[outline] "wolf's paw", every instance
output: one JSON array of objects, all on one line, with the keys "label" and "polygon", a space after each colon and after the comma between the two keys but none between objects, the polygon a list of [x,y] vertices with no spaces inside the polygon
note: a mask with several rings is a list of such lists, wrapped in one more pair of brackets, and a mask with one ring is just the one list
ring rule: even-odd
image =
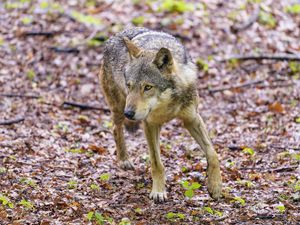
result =
[{"label": "wolf's paw", "polygon": [[167,201],[167,195],[165,191],[164,192],[160,192],[154,191],[152,190],[150,194],[150,199],[153,199],[155,203],[162,203],[166,201]]},{"label": "wolf's paw", "polygon": [[131,161],[129,160],[122,160],[124,161],[119,161],[119,163],[120,167],[124,170],[134,170],[134,167]]},{"label": "wolf's paw", "polygon": [[216,200],[220,198],[222,193],[221,194],[222,190],[222,183],[221,178],[213,178],[208,180],[208,191],[210,195],[213,199],[217,199]]}]

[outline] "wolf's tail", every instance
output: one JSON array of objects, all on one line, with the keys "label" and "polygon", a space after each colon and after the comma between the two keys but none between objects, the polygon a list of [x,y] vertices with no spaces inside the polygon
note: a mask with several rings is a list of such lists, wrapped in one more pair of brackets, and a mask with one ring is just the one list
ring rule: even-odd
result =
[{"label": "wolf's tail", "polygon": [[136,121],[132,121],[127,119],[126,118],[124,122],[125,128],[126,130],[131,133],[135,133],[139,128],[140,124],[140,122]]}]

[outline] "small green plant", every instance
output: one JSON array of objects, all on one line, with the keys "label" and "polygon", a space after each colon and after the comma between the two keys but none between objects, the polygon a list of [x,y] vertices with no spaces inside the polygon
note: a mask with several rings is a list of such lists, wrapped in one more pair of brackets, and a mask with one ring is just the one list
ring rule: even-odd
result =
[{"label": "small green plant", "polygon": [[20,181],[20,183],[25,184],[33,188],[35,188],[37,186],[36,181],[33,180],[29,178],[21,178]]},{"label": "small green plant", "polygon": [[104,42],[97,39],[92,39],[87,41],[87,45],[90,47],[98,47],[102,45],[103,43]]},{"label": "small green plant", "polygon": [[94,213],[95,212],[92,211],[88,212],[88,213],[86,217],[88,220],[88,221],[92,221],[94,214]]},{"label": "small green plant", "polygon": [[236,182],[239,184],[240,184],[248,188],[249,188],[253,187],[253,183],[251,181],[247,180],[242,180],[238,179]]},{"label": "small green plant", "polygon": [[127,218],[122,218],[119,224],[120,225],[131,225],[131,223],[129,219]]},{"label": "small green plant", "polygon": [[80,154],[85,152],[83,149],[79,148],[75,148],[73,149],[65,149],[66,152],[68,152],[76,154]]},{"label": "small green plant", "polygon": [[4,5],[6,9],[16,9],[24,7],[24,6],[25,5],[20,2],[6,2],[8,3],[4,3],[6,4]]},{"label": "small green plant", "polygon": [[300,63],[298,62],[292,61],[290,62],[289,63],[289,68],[291,72],[291,74],[294,74],[292,75],[299,73],[300,71]]},{"label": "small green plant", "polygon": [[29,201],[24,199],[22,199],[19,203],[19,205],[23,206],[25,209],[29,210],[33,210],[35,208],[33,204]]},{"label": "small green plant", "polygon": [[225,166],[225,167],[230,168],[234,167],[236,163],[237,162],[230,160],[232,159],[230,159],[226,161]]},{"label": "small green plant", "polygon": [[108,223],[111,224],[113,223],[113,219],[112,218],[103,216],[102,214],[96,211],[97,212],[91,211],[86,215],[87,220],[91,222],[94,222],[98,224],[103,225]]},{"label": "small green plant", "polygon": [[300,117],[296,117],[298,118],[295,118],[295,122],[298,123],[300,123]]},{"label": "small green plant", "polygon": [[6,173],[7,169],[4,167],[0,167],[0,174],[2,174]]},{"label": "small green plant", "polygon": [[1,47],[4,43],[4,41],[3,37],[0,36],[0,45]]},{"label": "small green plant", "polygon": [[142,214],[142,209],[140,208],[135,208],[134,211],[138,214]]},{"label": "small green plant", "polygon": [[284,205],[277,205],[276,208],[280,213],[284,213],[286,209]]},{"label": "small green plant", "polygon": [[212,208],[210,207],[203,207],[204,211],[208,212],[208,213],[213,215],[214,213]]},{"label": "small green plant", "polygon": [[166,214],[166,218],[169,220],[174,221],[179,220],[183,220],[185,217],[185,215],[181,213],[178,213],[170,212]]},{"label": "small green plant", "polygon": [[199,70],[204,72],[208,72],[209,68],[209,65],[202,59],[198,59],[196,62],[196,64]]},{"label": "small green plant", "polygon": [[286,7],[286,11],[289,13],[293,14],[297,14],[300,13],[300,4],[293,4],[293,5]]},{"label": "small green plant", "polygon": [[91,184],[90,187],[91,189],[96,191],[101,189],[100,188],[97,184]]},{"label": "small green plant", "polygon": [[28,79],[32,81],[35,77],[36,75],[34,70],[31,69],[27,71],[26,75]]},{"label": "small green plant", "polygon": [[223,213],[217,210],[215,210],[210,207],[203,207],[203,210],[207,212],[212,215],[218,215],[216,216],[220,217],[224,214]]},{"label": "small green plant", "polygon": [[262,11],[259,14],[259,21],[258,19],[259,23],[260,23],[265,26],[269,28],[274,28],[276,25],[276,20],[272,14]]},{"label": "small green plant", "polygon": [[104,121],[103,123],[103,127],[108,128],[112,128],[113,124],[111,121]]},{"label": "small green plant", "polygon": [[181,169],[182,173],[187,173],[189,170],[187,167],[183,166]]},{"label": "small green plant", "polygon": [[162,10],[165,11],[171,12],[173,13],[177,12],[178,13],[183,13],[187,11],[193,11],[194,9],[194,8],[193,4],[185,2],[184,0],[163,0],[161,7]]},{"label": "small green plant", "polygon": [[146,19],[142,16],[138,16],[140,17],[136,17],[132,19],[132,23],[136,26],[142,26],[144,24],[145,20]]},{"label": "small green plant", "polygon": [[294,190],[295,192],[300,191],[300,180],[299,180],[295,183],[294,188]]},{"label": "small green plant", "polygon": [[231,199],[231,202],[235,202],[241,204],[243,206],[244,206],[246,202],[245,201],[243,198],[239,197],[234,197],[232,201]]},{"label": "small green plant", "polygon": [[187,190],[185,192],[184,194],[186,197],[191,198],[194,196],[194,190],[196,190],[200,188],[201,186],[202,185],[197,182],[192,182],[190,185],[190,182],[186,181],[182,181],[181,183],[183,188]]},{"label": "small green plant", "polygon": [[237,59],[231,59],[228,61],[228,65],[229,69],[234,69],[238,67],[240,63],[241,62]]},{"label": "small green plant", "polygon": [[39,5],[41,9],[46,9],[50,7],[49,2],[45,1],[40,2],[40,5]]},{"label": "small green plant", "polygon": [[67,183],[68,187],[68,189],[76,189],[78,184],[77,185],[77,181],[73,180],[72,180]]},{"label": "small green plant", "polygon": [[111,175],[110,173],[104,173],[100,175],[99,179],[102,181],[108,181],[110,179]]},{"label": "small green plant", "polygon": [[63,133],[67,133],[69,128],[67,124],[64,122],[59,122],[58,124],[54,126],[54,129]]},{"label": "small green plant", "polygon": [[4,206],[8,206],[10,208],[14,208],[14,204],[9,200],[10,199],[0,193],[0,203]]},{"label": "small green plant", "polygon": [[243,152],[246,154],[248,154],[252,156],[256,153],[255,152],[252,148],[250,148],[247,147],[243,149]]},{"label": "small green plant", "polygon": [[32,22],[32,18],[28,17],[23,17],[21,20],[21,22],[25,25],[31,24]]},{"label": "small green plant", "polygon": [[85,15],[79,12],[75,11],[74,10],[71,14],[72,17],[79,22],[84,24],[91,25],[99,25],[101,24],[101,20],[92,16],[88,15]]},{"label": "small green plant", "polygon": [[295,153],[291,155],[292,158],[298,161],[300,161],[300,153]]}]

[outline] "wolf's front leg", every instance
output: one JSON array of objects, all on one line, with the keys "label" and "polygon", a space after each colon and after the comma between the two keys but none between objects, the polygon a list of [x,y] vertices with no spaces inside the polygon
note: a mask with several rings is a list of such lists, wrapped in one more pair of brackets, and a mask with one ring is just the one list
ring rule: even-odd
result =
[{"label": "wolf's front leg", "polygon": [[123,127],[124,117],[122,114],[113,113],[113,118],[114,124],[113,129],[113,133],[116,145],[117,153],[117,157],[118,163],[122,169],[127,170],[132,170],[135,168],[134,167],[132,163],[129,159],[129,156],[127,151],[126,148],[124,137]]},{"label": "wolf's front leg", "polygon": [[205,153],[207,159],[208,169],[207,167],[208,183],[208,190],[212,198],[217,199],[221,196],[222,184],[222,180],[220,172],[220,167],[218,157],[213,147],[204,123],[201,117],[197,113],[195,109],[195,113],[190,113],[194,116],[188,118],[184,120],[184,124],[190,133],[201,147],[202,149]]},{"label": "wolf's front leg", "polygon": [[163,202],[167,200],[167,196],[165,188],[165,169],[162,163],[160,156],[159,135],[160,129],[160,125],[150,124],[148,122],[144,122],[143,124],[144,126],[144,130],[148,145],[150,154],[151,166],[151,170],[153,182],[152,190],[150,194],[150,198],[152,199],[156,202]]}]

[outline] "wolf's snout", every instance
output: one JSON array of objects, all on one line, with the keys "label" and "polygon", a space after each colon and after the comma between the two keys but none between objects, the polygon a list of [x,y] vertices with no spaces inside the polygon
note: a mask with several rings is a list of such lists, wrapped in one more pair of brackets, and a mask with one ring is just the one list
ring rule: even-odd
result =
[{"label": "wolf's snout", "polygon": [[126,118],[131,119],[133,119],[135,114],[135,111],[131,110],[125,110],[124,114]]}]

